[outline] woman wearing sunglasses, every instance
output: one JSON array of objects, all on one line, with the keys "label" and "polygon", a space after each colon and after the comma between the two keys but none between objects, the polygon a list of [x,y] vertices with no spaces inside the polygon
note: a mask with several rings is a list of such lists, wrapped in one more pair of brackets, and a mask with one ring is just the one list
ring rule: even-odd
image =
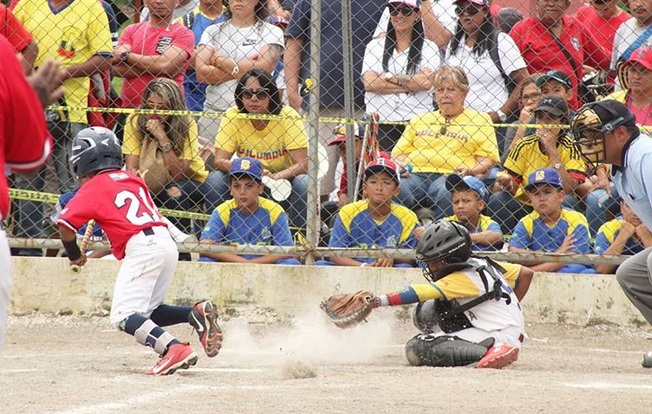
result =
[{"label": "woman wearing sunglasses", "polygon": [[[196,54],[195,66],[199,82],[208,84],[203,111],[224,112],[235,103],[233,99],[238,79],[246,72],[255,68],[272,73],[280,60],[284,49],[283,30],[265,21],[269,15],[267,0],[233,0],[228,2],[228,8],[224,13],[227,20],[210,26],[203,32]],[[219,127],[219,119],[204,117],[199,122],[200,136],[213,142]]]},{"label": "woman wearing sunglasses", "polygon": [[[528,74],[526,65],[517,46],[508,34],[499,32],[494,25],[487,0],[456,0],[455,5],[455,12],[458,17],[458,23],[446,54],[445,62],[449,65],[462,67],[468,76],[470,89],[466,99],[467,106],[477,111],[488,112],[493,122],[504,124],[508,116],[518,108],[519,99],[518,90],[515,86],[520,84]],[[502,149],[502,138],[504,131],[499,131],[498,143]],[[492,57],[492,53],[498,58],[502,71]]]},{"label": "woman wearing sunglasses", "polygon": [[[220,125],[215,144],[214,172],[210,174],[207,183],[210,190],[206,197],[209,207],[214,207],[229,199],[228,178],[232,156],[257,158],[262,162],[265,175],[273,179],[288,179],[292,185],[292,191],[288,199],[280,203],[288,213],[290,226],[299,229],[305,227],[307,208],[307,194],[309,183],[307,174],[308,158],[308,138],[302,121],[299,114],[289,106],[282,104],[280,91],[269,73],[259,69],[253,69],[243,74],[235,89],[235,106],[228,109]],[[243,117],[241,114],[261,115],[260,119]],[[270,119],[266,115],[278,116]]]},{"label": "woman wearing sunglasses", "polygon": [[390,17],[385,37],[374,39],[367,45],[362,68],[362,78],[365,91],[366,112],[377,112],[381,120],[378,137],[381,150],[390,152],[405,128],[405,124],[396,124],[396,122],[405,122],[417,114],[432,111],[432,85],[430,76],[440,63],[439,51],[436,43],[424,39],[424,31],[420,11],[420,0],[390,0],[388,6]]}]

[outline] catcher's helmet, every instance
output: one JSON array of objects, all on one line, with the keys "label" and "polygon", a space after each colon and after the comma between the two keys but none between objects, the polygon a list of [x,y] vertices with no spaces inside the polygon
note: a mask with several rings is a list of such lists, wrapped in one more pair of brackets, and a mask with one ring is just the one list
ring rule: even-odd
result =
[{"label": "catcher's helmet", "polygon": [[605,134],[611,132],[620,126],[635,126],[635,117],[625,104],[612,100],[604,100],[586,104],[576,113],[571,122],[571,133],[583,156],[590,162],[596,164],[606,161],[605,138]]},{"label": "catcher's helmet", "polygon": [[73,172],[77,177],[84,177],[90,173],[108,169],[117,169],[121,168],[123,163],[121,147],[115,134],[109,129],[102,127],[91,127],[81,130],[76,136],[72,146],[72,152],[71,161]]},{"label": "catcher's helmet", "polygon": [[471,248],[472,244],[469,232],[464,226],[458,223],[444,220],[439,220],[434,223],[426,230],[418,244],[416,250],[416,258],[420,261],[425,262],[443,259],[446,264],[466,262],[471,255]]}]

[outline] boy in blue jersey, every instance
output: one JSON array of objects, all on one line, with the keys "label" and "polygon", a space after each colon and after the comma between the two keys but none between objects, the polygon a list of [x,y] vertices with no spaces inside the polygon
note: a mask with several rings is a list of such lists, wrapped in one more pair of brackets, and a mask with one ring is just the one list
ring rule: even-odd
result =
[{"label": "boy in blue jersey", "polygon": [[[412,249],[416,247],[416,240],[414,233],[417,223],[417,217],[412,211],[405,207],[392,202],[393,197],[398,196],[400,179],[397,167],[391,160],[384,158],[379,158],[369,164],[365,170],[364,192],[366,199],[346,205],[340,209],[333,228],[329,244],[330,248],[397,248]],[[402,260],[385,257],[375,259],[371,258],[353,258],[330,256],[329,261],[321,260],[316,264],[327,265],[369,267],[412,267],[412,260]]]},{"label": "boy in blue jersey", "polygon": [[[247,244],[261,246],[292,246],[293,244],[286,213],[280,205],[261,196],[263,189],[262,179],[263,167],[259,159],[245,157],[233,159],[229,175],[230,183],[230,192],[233,198],[219,205],[212,213],[209,221],[201,233],[200,240],[202,244],[217,244],[238,245]],[[298,260],[289,256],[272,254],[264,255],[240,255],[229,253],[202,253],[199,261],[212,262],[248,263],[297,265],[301,264]]]},{"label": "boy in blue jersey", "polygon": [[447,177],[446,184],[447,190],[451,192],[452,205],[454,215],[446,218],[444,220],[460,222],[469,231],[472,243],[472,249],[475,251],[495,251],[500,249],[503,244],[503,234],[499,224],[486,215],[481,214],[485,207],[489,197],[489,191],[479,178],[471,176],[461,176],[457,174],[452,174]]},{"label": "boy in blue jersey", "polygon": [[[587,254],[591,251],[589,238],[588,223],[584,215],[575,211],[562,208],[562,204],[566,193],[563,188],[562,178],[557,170],[553,168],[540,168],[530,174],[528,178],[528,184],[525,188],[533,207],[534,211],[521,219],[516,226],[509,242],[509,251],[529,253],[537,251],[572,254]],[[535,271],[566,273],[595,273],[594,269],[585,265],[575,263],[569,264],[550,262],[534,262],[525,264]]]},{"label": "boy in blue jersey", "polygon": [[[648,228],[624,201],[620,201],[621,215],[612,220],[605,223],[599,229],[594,244],[594,251],[596,254],[613,255],[634,255],[649,247],[652,247],[652,233]],[[602,274],[613,274],[619,266],[612,264],[604,263],[595,265],[596,272]]]}]

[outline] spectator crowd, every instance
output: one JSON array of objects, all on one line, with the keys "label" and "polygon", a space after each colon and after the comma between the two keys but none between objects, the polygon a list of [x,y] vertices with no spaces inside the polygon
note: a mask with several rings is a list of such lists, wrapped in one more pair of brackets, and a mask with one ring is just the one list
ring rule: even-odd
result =
[{"label": "spectator crowd", "polygon": [[[64,72],[64,96],[45,111],[54,146],[51,162],[34,173],[11,175],[11,188],[62,194],[67,204],[79,185],[69,165],[74,136],[89,125],[112,128],[122,146],[125,168],[143,177],[158,207],[210,214],[207,222],[174,217],[170,222],[184,233],[196,235],[202,244],[293,246],[305,233],[309,190],[318,187],[324,244],[334,248],[413,248],[431,221],[442,219],[458,222],[469,230],[475,251],[633,254],[652,245],[652,234],[618,195],[610,181],[613,167],[583,157],[567,127],[582,104],[605,99],[624,103],[642,128],[652,125],[652,0],[590,0],[572,15],[570,0],[536,0],[529,16],[491,0],[350,0],[350,22],[344,22],[341,0],[322,0],[320,14],[319,149],[325,153],[318,182],[308,176],[309,139],[303,117],[312,99],[310,61],[312,5],[309,0],[146,0],[130,21],[119,22],[118,7],[109,0],[14,0],[6,7],[0,4],[0,34],[9,39],[27,75],[51,58],[60,62]],[[50,217],[58,216],[40,201],[15,199],[9,226],[14,237],[39,238],[51,235]],[[300,264],[300,258],[282,255],[206,254],[200,261]],[[412,266],[410,261],[331,256],[317,262],[322,265],[396,267]],[[615,272],[614,265],[589,266],[531,262],[533,270],[576,273]],[[347,119],[344,79],[352,75],[353,119]],[[350,23],[352,43],[344,48],[343,23]],[[42,255],[41,249],[13,249],[14,255]],[[118,113],[87,111],[87,107],[119,108]],[[274,190],[288,182],[289,194],[280,198]]]}]

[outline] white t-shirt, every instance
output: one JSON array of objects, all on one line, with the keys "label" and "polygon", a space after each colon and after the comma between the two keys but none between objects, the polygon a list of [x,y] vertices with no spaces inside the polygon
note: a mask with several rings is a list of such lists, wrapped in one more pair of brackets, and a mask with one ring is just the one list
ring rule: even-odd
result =
[{"label": "white t-shirt", "polygon": [[[454,12],[455,9],[454,0],[430,0],[432,3],[432,9],[434,14],[442,25],[453,34],[455,30],[457,22],[457,18]],[[373,36],[376,39],[381,33],[385,33],[387,29],[390,16],[389,13],[389,9],[386,7],[383,12]]]},{"label": "white t-shirt", "polygon": [[[648,26],[640,26],[635,18],[631,18],[620,25],[615,34],[614,43],[610,66],[611,70],[616,68],[616,64],[621,55],[626,51],[629,46],[633,43],[644,33]],[[652,35],[640,46],[647,45],[652,45]],[[621,89],[618,79],[616,79],[616,91]]]},{"label": "white t-shirt", "polygon": [[[445,64],[452,66],[459,66],[463,68],[468,76],[470,87],[465,103],[466,107],[481,112],[495,111],[501,108],[507,99],[508,94],[503,77],[491,58],[488,50],[479,56],[472,53],[472,49],[466,46],[463,39],[455,55],[451,55],[450,48],[446,52]],[[498,36],[498,54],[504,72],[508,75],[517,70],[527,68],[526,64],[520,52],[513,39],[508,35],[501,32]]]},{"label": "white t-shirt", "polygon": [[[380,119],[388,121],[399,121],[411,119],[415,114],[427,112],[433,110],[432,89],[427,91],[419,91],[412,93],[403,93],[381,94],[373,92],[365,92],[366,112],[379,112]],[[377,38],[370,41],[366,48],[361,72],[363,76],[369,70],[379,74],[383,73],[382,61],[385,38]],[[441,63],[438,47],[434,42],[424,40],[420,65],[418,70],[429,69],[433,71],[437,69]],[[405,75],[408,60],[409,48],[399,54],[395,49],[388,62],[388,72],[397,75]]]},{"label": "white t-shirt", "polygon": [[[277,45],[284,48],[283,30],[266,22],[258,22],[254,26],[239,28],[227,21],[222,23],[211,25],[203,32],[199,45],[209,45],[215,47],[219,53],[237,61],[260,53],[263,48],[268,45]],[[237,80],[232,80],[215,85],[208,85],[206,92],[205,110],[224,111],[235,104],[234,96]]]}]

